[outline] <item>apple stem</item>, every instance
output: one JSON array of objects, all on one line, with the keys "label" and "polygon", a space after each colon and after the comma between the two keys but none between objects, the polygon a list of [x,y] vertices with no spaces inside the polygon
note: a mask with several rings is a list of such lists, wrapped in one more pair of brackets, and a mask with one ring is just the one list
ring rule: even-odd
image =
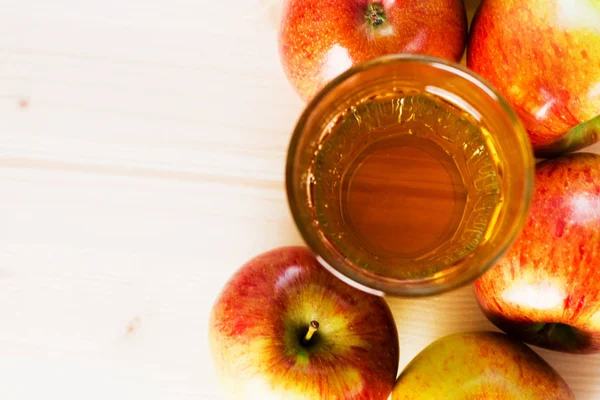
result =
[{"label": "apple stem", "polygon": [[304,339],[306,342],[310,341],[310,340],[319,327],[319,323],[317,321],[313,320],[312,320],[309,325],[309,327]]},{"label": "apple stem", "polygon": [[376,28],[382,25],[385,21],[385,11],[383,7],[380,3],[370,3],[367,8],[365,17],[369,25]]}]

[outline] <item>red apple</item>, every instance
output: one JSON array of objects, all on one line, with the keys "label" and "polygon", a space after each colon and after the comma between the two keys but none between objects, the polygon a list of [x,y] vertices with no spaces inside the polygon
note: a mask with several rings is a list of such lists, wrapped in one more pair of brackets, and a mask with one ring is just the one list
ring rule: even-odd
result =
[{"label": "red apple", "polygon": [[522,343],[497,332],[474,332],[453,334],[442,338],[429,345],[410,362],[399,377],[392,394],[392,400],[479,400],[564,400],[575,399],[574,395],[566,383],[555,370],[532,350]]},{"label": "red apple", "polygon": [[596,0],[483,0],[472,23],[467,52],[467,62],[469,67],[493,84],[512,104],[529,133],[536,155],[543,156],[553,155],[582,148],[598,140],[600,136],[600,2]]},{"label": "red apple", "polygon": [[224,386],[234,399],[374,399],[387,399],[391,392],[398,369],[399,349],[397,332],[391,312],[383,299],[365,293],[349,286],[325,271],[307,249],[299,247],[287,247],[269,251],[248,262],[229,281],[213,307],[210,322],[210,342],[214,361]]},{"label": "red apple", "polygon": [[474,286],[477,299],[486,316],[498,327],[526,342],[546,348],[577,353],[600,352],[600,155],[595,154],[577,153],[543,162],[537,166],[534,194],[529,218],[521,235],[503,259],[475,282]]},{"label": "red apple", "polygon": [[279,38],[280,56],[285,73],[295,89],[303,99],[308,100],[330,80],[357,63],[386,54],[399,53],[411,53],[435,56],[456,61],[460,60],[465,46],[467,30],[467,20],[463,2],[458,0],[288,0],[284,8]]}]

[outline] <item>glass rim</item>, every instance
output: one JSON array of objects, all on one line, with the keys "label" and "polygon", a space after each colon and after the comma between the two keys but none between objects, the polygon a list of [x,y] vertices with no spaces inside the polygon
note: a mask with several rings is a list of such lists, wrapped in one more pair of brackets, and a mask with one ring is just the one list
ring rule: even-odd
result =
[{"label": "glass rim", "polygon": [[[418,297],[438,294],[458,288],[473,281],[490,268],[505,254],[521,232],[526,222],[533,194],[534,168],[534,155],[527,133],[516,113],[507,100],[486,80],[463,65],[434,57],[421,55],[405,54],[393,54],[379,57],[357,64],[336,77],[317,93],[306,106],[296,124],[289,143],[286,159],[285,183],[288,205],[297,228],[305,243],[316,256],[322,266],[334,275],[348,284],[366,292],[380,296]],[[524,216],[513,221],[508,232],[494,248],[487,261],[476,268],[471,268],[458,273],[454,267],[447,268],[431,276],[413,279],[393,278],[376,274],[365,269],[360,269],[360,273],[336,260],[329,260],[326,252],[321,252],[322,244],[315,229],[303,223],[301,216],[302,205],[296,201],[296,194],[299,189],[294,186],[294,167],[300,139],[303,134],[308,119],[326,96],[346,80],[366,70],[388,64],[400,64],[409,63],[426,65],[433,68],[441,69],[468,81],[487,94],[492,100],[500,105],[517,134],[523,138],[518,140],[519,152],[522,156],[525,171],[527,172],[523,178],[523,187],[518,214]],[[439,283],[440,279],[446,278],[454,272],[455,277]]]}]

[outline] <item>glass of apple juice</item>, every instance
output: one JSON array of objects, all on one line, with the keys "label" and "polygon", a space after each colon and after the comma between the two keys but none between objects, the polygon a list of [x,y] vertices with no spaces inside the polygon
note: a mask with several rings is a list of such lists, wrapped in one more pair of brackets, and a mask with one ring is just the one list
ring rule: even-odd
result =
[{"label": "glass of apple juice", "polygon": [[506,100],[481,78],[462,66],[430,57],[411,55],[393,55],[375,59],[352,68],[331,82],[309,103],[296,125],[287,155],[286,184],[288,200],[295,222],[302,236],[324,267],[348,283],[377,295],[419,296],[436,294],[472,281],[498,261],[519,234],[525,222],[532,194],[534,159],[526,132]]}]

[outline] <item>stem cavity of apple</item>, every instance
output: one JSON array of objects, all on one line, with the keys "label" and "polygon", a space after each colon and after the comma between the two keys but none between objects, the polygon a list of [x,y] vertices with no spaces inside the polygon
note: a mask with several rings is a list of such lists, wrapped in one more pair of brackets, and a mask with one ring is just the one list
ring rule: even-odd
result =
[{"label": "stem cavity of apple", "polygon": [[527,342],[549,348],[558,348],[569,351],[575,351],[579,348],[583,348],[588,345],[588,338],[579,334],[577,329],[564,323],[552,323],[538,323],[530,325],[524,332],[525,334],[524,338]]},{"label": "stem cavity of apple", "polygon": [[310,341],[310,340],[319,327],[319,323],[317,321],[313,320],[312,320],[309,325],[308,330],[304,338],[305,343],[306,342]]},{"label": "stem cavity of apple", "polygon": [[384,24],[386,17],[385,11],[383,5],[380,3],[370,3],[367,7],[365,15],[365,18],[368,25],[374,28],[377,28]]}]

